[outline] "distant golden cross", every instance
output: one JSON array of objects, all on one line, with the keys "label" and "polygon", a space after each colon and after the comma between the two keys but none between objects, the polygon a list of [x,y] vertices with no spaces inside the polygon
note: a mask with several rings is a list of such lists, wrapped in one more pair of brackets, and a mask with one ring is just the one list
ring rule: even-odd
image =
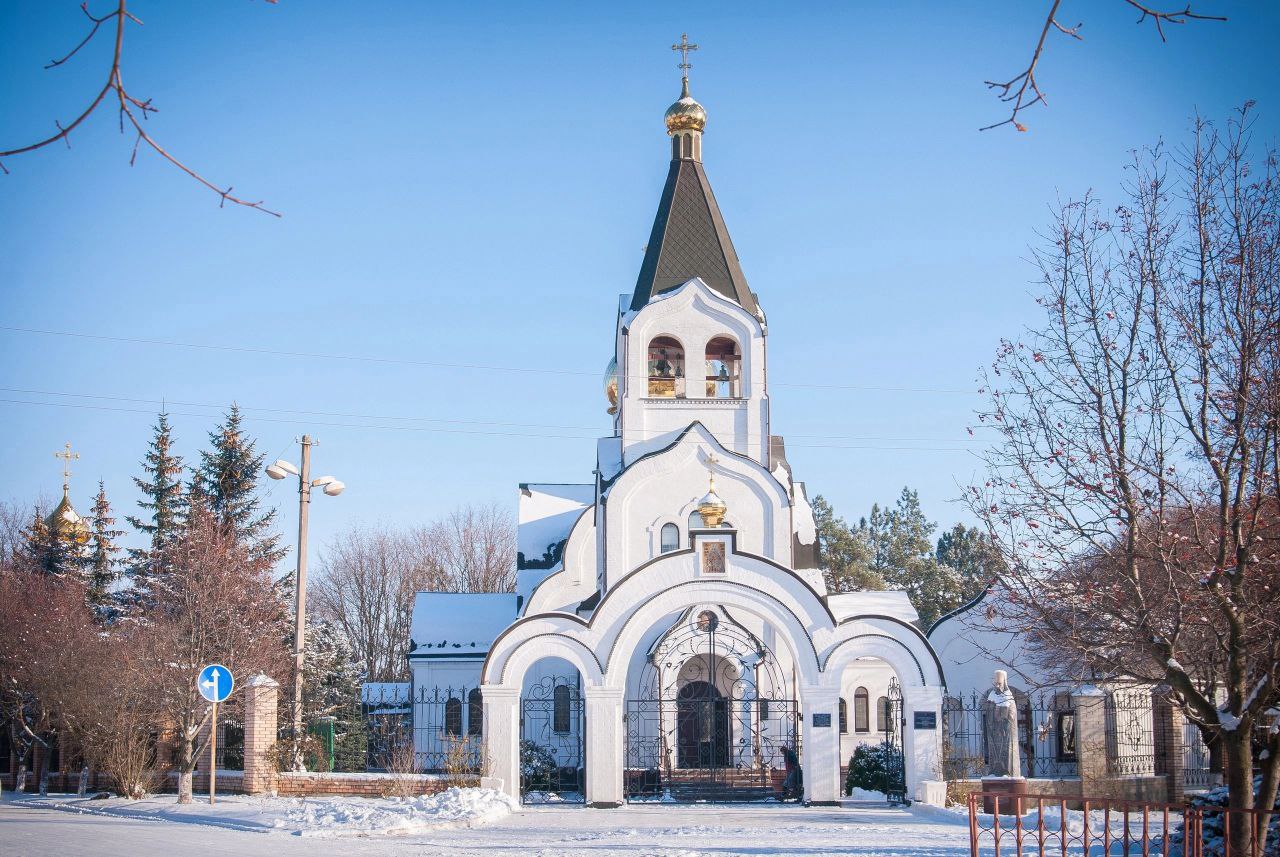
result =
[{"label": "distant golden cross", "polygon": [[692,67],[688,60],[688,56],[689,52],[698,50],[699,46],[688,42],[687,33],[682,33],[680,43],[671,45],[672,51],[678,51],[681,55],[681,62],[677,65],[682,71],[682,76],[688,78],[688,70]]},{"label": "distant golden cross", "polygon": [[54,452],[55,457],[63,460],[64,493],[69,489],[69,480],[72,474],[69,468],[71,461],[80,459],[80,454],[72,451],[71,443],[67,442],[64,447],[63,451]]}]

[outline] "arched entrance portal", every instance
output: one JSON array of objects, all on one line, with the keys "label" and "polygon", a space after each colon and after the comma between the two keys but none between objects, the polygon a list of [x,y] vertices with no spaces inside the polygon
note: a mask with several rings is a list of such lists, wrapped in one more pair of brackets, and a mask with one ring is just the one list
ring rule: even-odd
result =
[{"label": "arched entrance portal", "polygon": [[793,668],[788,657],[781,659],[750,629],[737,621],[721,606],[688,609],[654,641],[642,665],[638,681],[629,682],[626,712],[625,794],[628,800],[723,801],[771,800],[780,797],[788,769],[787,751],[799,755],[800,729]]}]

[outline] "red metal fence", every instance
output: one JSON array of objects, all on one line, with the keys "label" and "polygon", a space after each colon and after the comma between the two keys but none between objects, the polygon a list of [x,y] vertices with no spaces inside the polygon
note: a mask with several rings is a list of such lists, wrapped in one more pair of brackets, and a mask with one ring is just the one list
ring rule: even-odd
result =
[{"label": "red metal fence", "polygon": [[[1075,799],[972,792],[968,798],[971,857],[1139,857],[1277,857],[1280,853],[1280,837],[1274,817],[1280,814],[1263,811],[1102,799]],[[1271,828],[1271,836],[1263,837],[1264,825]]]}]

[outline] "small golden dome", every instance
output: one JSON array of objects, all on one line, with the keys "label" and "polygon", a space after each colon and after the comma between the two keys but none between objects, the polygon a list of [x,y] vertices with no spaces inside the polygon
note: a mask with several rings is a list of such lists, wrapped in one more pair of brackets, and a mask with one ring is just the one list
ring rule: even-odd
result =
[{"label": "small golden dome", "polygon": [[682,131],[703,131],[706,123],[706,112],[702,105],[692,98],[689,92],[688,79],[683,77],[681,97],[667,109],[664,117],[669,136]]},{"label": "small golden dome", "polygon": [[696,510],[707,528],[718,528],[722,522],[727,511],[727,503],[715,492],[714,477],[713,473],[710,477],[709,491],[699,502]]}]

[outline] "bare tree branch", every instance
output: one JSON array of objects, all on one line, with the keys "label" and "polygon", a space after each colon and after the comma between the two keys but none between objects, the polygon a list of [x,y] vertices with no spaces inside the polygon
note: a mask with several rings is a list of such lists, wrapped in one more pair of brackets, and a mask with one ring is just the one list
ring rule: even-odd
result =
[{"label": "bare tree branch", "polygon": [[[988,80],[984,82],[988,89],[996,90],[1000,101],[1012,105],[1010,114],[1006,119],[978,129],[984,131],[1012,124],[1020,133],[1029,130],[1019,120],[1019,113],[1038,103],[1047,104],[1047,100],[1037,81],[1036,72],[1046,47],[1046,40],[1051,28],[1077,40],[1083,40],[1080,31],[1082,23],[1067,28],[1056,18],[1062,0],[1052,0],[1045,22],[1026,69],[1008,81],[1000,82]],[[1226,17],[1200,14],[1193,12],[1189,3],[1183,10],[1158,10],[1136,0],[1122,0],[1141,13],[1138,24],[1150,19],[1154,24],[1162,42],[1166,41],[1163,24],[1184,24],[1191,20],[1227,21]]]},{"label": "bare tree branch", "polygon": [[[139,144],[144,143],[163,158],[219,196],[221,208],[228,202],[279,217],[280,213],[266,208],[261,200],[251,201],[232,194],[233,187],[222,188],[209,180],[168,151],[143,129],[135,110],[145,118],[148,113],[158,112],[149,99],[141,100],[130,95],[123,84],[122,73],[122,58],[126,19],[140,25],[141,21],[127,11],[126,0],[118,0],[116,10],[99,17],[89,12],[87,1],[80,7],[92,24],[89,32],[70,52],[46,65],[46,69],[62,65],[73,57],[91,41],[105,22],[115,19],[115,38],[111,63],[104,83],[87,107],[68,126],[54,120],[59,132],[35,143],[0,152],[0,158],[21,154],[45,147],[61,140],[70,148],[70,134],[99,107],[110,92],[115,91],[119,109],[120,126],[123,134],[126,119],[137,133],[130,160],[131,167],[135,162]],[[8,174],[8,170],[0,160],[0,172]]]}]

